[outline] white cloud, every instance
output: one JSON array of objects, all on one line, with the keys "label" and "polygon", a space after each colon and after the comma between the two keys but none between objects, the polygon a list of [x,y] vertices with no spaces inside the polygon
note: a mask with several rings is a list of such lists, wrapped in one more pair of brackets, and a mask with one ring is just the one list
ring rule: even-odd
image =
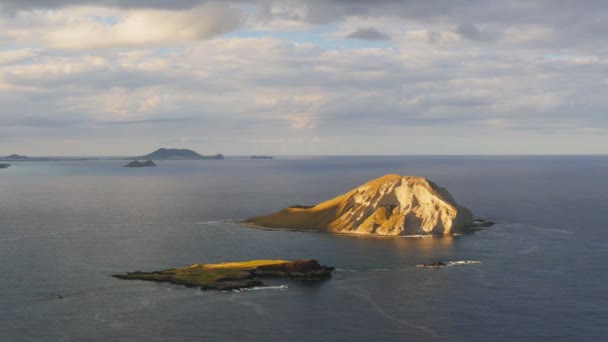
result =
[{"label": "white cloud", "polygon": [[69,50],[90,49],[163,45],[171,45],[184,42],[208,39],[235,30],[242,24],[242,12],[227,5],[215,4],[206,4],[191,9],[177,10],[145,9],[120,10],[108,8],[92,7],[72,7],[51,11],[32,11],[20,12],[18,16],[12,19],[12,27],[4,33],[22,45],[33,45],[53,49],[64,49]]},{"label": "white cloud", "polygon": [[[497,5],[495,14],[481,15],[487,6],[467,12],[452,8],[454,16],[437,16],[422,8],[409,8],[420,16],[405,13],[388,1],[366,12],[354,5],[352,14],[334,12],[343,2],[330,2],[327,17],[319,15],[317,3],[298,4],[269,7],[266,15],[217,4],[191,8],[182,4],[177,10],[98,7],[59,7],[53,10],[26,10],[0,20],[0,41],[13,40],[0,53],[0,135],[5,141],[34,134],[41,139],[90,142],[126,139],[194,144],[217,144],[216,152],[231,153],[230,149],[263,147],[271,155],[275,144],[281,144],[282,153],[373,153],[374,145],[382,145],[384,153],[409,153],[407,139],[420,141],[425,150],[418,153],[437,151],[455,141],[467,141],[472,154],[478,146],[479,131],[499,140],[494,146],[506,146],[516,136],[533,142],[540,135],[560,144],[559,135],[579,138],[587,133],[596,137],[607,130],[605,94],[608,90],[606,52],[601,44],[565,44],[571,38],[545,18],[510,26],[500,12],[515,5]],[[300,31],[282,37],[299,36],[310,43],[293,42],[285,38],[245,38],[216,36],[240,25],[243,14],[249,27]],[[392,37],[377,48],[340,47],[344,35],[369,26]],[[338,21],[321,32],[307,30],[328,18]]]},{"label": "white cloud", "polygon": [[25,59],[28,59],[37,55],[37,50],[32,48],[22,48],[24,49],[19,49],[0,51],[0,65],[14,63],[19,62]]}]

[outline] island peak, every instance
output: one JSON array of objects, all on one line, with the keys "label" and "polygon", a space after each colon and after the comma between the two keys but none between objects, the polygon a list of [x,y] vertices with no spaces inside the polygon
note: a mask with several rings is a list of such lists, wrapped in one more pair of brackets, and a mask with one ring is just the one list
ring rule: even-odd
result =
[{"label": "island peak", "polygon": [[273,214],[248,219],[243,222],[256,227],[284,229],[326,231],[332,233],[387,236],[410,235],[451,235],[473,225],[472,215],[469,209],[457,204],[448,191],[423,177],[389,174],[368,182],[344,194],[313,206],[292,206]]},{"label": "island peak", "polygon": [[160,148],[155,151],[149,154],[135,158],[133,159],[144,159],[167,160],[177,160],[200,159],[224,159],[223,155],[219,154],[206,156],[200,154],[192,150],[187,149],[165,148]]},{"label": "island peak", "polygon": [[1,157],[0,160],[7,161],[27,161],[32,159],[28,157],[16,154],[12,154],[10,155],[5,157]]}]

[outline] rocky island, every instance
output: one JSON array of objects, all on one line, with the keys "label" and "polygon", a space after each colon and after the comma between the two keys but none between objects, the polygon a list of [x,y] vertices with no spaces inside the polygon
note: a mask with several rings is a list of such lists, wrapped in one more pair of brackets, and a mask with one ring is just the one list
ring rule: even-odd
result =
[{"label": "rocky island", "polygon": [[5,161],[28,161],[32,159],[28,157],[16,154],[14,154],[4,157],[0,157],[0,160]]},{"label": "rocky island", "polygon": [[0,163],[0,169],[5,169],[11,166],[11,164]]},{"label": "rocky island", "polygon": [[205,156],[198,153],[192,150],[184,149],[173,149],[161,148],[151,153],[143,156],[132,158],[135,159],[142,159],[165,160],[192,160],[203,159],[220,160],[224,159],[222,154],[211,155]]},{"label": "rocky island", "polygon": [[93,160],[96,158],[76,157],[30,157],[17,154],[12,154],[5,157],[0,157],[0,161],[9,161],[30,162],[53,161],[78,161]]},{"label": "rocky island", "polygon": [[152,160],[148,160],[144,162],[141,162],[136,160],[131,162],[130,162],[122,167],[125,167],[132,168],[149,167],[153,167],[157,166]]},{"label": "rocky island", "polygon": [[242,222],[250,226],[260,228],[320,231],[334,233],[379,236],[428,235],[449,235],[466,231],[470,227],[476,226],[470,210],[457,204],[447,190],[422,177],[389,174],[371,181],[333,199],[311,206],[293,206],[273,214],[250,218]]},{"label": "rocky island", "polygon": [[226,291],[265,286],[258,278],[268,277],[307,280],[322,280],[331,278],[331,272],[335,268],[320,265],[316,260],[308,260],[289,261],[281,260],[259,260],[213,264],[196,264],[188,267],[151,272],[143,272],[137,271],[124,274],[112,275],[116,278],[132,280],[143,280],[159,282],[167,282],[188,287],[199,287],[203,290],[215,290]]}]

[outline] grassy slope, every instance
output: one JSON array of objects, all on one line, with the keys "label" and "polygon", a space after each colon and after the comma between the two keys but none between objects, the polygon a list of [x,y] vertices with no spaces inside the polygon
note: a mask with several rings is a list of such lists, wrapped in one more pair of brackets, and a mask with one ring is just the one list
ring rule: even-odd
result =
[{"label": "grassy slope", "polygon": [[189,267],[179,268],[153,272],[135,272],[127,274],[127,278],[144,280],[163,281],[200,286],[209,285],[223,278],[237,278],[241,276],[243,272],[254,269],[259,266],[266,265],[279,264],[287,262],[283,260],[255,260],[244,262],[235,262],[215,264],[196,264]]}]

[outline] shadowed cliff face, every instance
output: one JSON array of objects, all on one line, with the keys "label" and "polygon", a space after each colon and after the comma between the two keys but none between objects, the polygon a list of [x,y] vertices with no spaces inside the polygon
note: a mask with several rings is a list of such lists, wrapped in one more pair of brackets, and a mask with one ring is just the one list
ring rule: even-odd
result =
[{"label": "shadowed cliff face", "polygon": [[384,176],[369,182],[347,193],[312,207],[298,206],[291,207],[274,214],[251,218],[244,222],[263,227],[326,231],[337,233],[390,236],[427,234],[438,235],[447,235],[459,232],[462,228],[472,225],[472,214],[468,209],[457,204],[447,190],[422,177],[404,176],[393,174]]}]

